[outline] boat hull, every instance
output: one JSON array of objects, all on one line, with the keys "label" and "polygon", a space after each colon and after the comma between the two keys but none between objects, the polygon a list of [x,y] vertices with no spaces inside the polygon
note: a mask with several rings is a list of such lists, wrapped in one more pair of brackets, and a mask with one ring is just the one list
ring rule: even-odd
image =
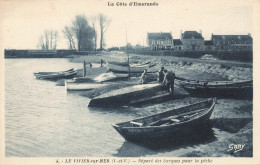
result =
[{"label": "boat hull", "polygon": [[109,84],[93,83],[77,83],[73,82],[65,81],[65,89],[68,91],[78,91],[91,90],[97,88],[103,87],[109,85]]},{"label": "boat hull", "polygon": [[137,85],[112,91],[104,94],[95,98],[91,100],[88,106],[91,107],[96,106],[100,106],[104,107],[109,106],[118,106],[125,105],[131,102],[131,101],[153,96],[159,91],[165,90],[166,88],[164,84],[145,84],[143,85]]},{"label": "boat hull", "polygon": [[67,79],[75,77],[77,74],[77,72],[75,71],[69,71],[71,72],[67,72],[59,73],[49,74],[43,75],[35,73],[34,75],[35,75],[37,79],[47,79],[52,80],[63,79]]},{"label": "boat hull", "polygon": [[[142,73],[146,68],[147,70],[147,72],[154,72],[156,71],[152,68],[150,68],[150,65],[142,65],[140,66],[136,66],[130,67],[130,73]],[[114,65],[112,64],[108,64],[108,67],[110,71],[117,73],[128,73],[129,71],[129,67],[125,66]]]},{"label": "boat hull", "polygon": [[128,78],[128,74],[116,74],[112,72],[108,72],[110,73],[104,73],[94,78],[93,80],[97,82],[113,81],[114,80],[124,79]]},{"label": "boat hull", "polygon": [[70,69],[65,71],[53,72],[35,72],[34,75],[46,75],[55,74],[67,72],[70,72],[74,70],[74,68],[72,68]]},{"label": "boat hull", "polygon": [[206,84],[202,85],[204,84],[200,82],[198,83],[186,83],[182,84],[182,86],[190,95],[202,97],[215,97],[215,96],[219,97],[238,98],[252,98],[253,92],[253,86],[252,81],[231,82],[226,81],[221,81],[217,82],[210,82]]},{"label": "boat hull", "polygon": [[136,127],[129,125],[130,121],[117,124],[113,125],[113,126],[116,130],[125,140],[133,142],[142,143],[152,142],[169,138],[176,138],[185,136],[189,135],[195,131],[193,130],[201,129],[203,125],[208,122],[208,120],[210,117],[213,111],[215,104],[215,99],[213,99],[206,101],[192,106],[188,106],[180,108],[166,112],[157,114],[142,118],[133,120],[135,122],[139,122],[143,123],[150,122],[154,120],[154,118],[160,118],[160,114],[162,116],[167,116],[167,113],[172,113],[173,116],[176,113],[180,113],[186,111],[186,112],[193,108],[203,108],[207,107],[208,108],[206,112],[201,116],[197,118],[195,118],[187,122],[182,122],[178,124],[174,124],[165,126],[150,126]]}]

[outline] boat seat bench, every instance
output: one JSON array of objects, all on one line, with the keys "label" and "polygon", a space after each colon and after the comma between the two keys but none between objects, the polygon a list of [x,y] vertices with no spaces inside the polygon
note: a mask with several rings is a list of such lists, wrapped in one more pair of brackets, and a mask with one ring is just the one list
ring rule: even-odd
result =
[{"label": "boat seat bench", "polygon": [[133,126],[134,127],[139,127],[143,126],[143,123],[141,123],[132,121],[130,122]]}]

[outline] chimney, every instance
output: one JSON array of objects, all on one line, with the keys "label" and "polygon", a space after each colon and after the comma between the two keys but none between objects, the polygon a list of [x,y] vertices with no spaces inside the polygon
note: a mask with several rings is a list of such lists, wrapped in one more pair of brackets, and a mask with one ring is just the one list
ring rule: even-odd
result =
[{"label": "chimney", "polygon": [[249,34],[247,35],[251,37],[251,33],[247,33]]},{"label": "chimney", "polygon": [[202,36],[202,30],[201,30],[199,32]]},{"label": "chimney", "polygon": [[180,30],[180,38],[182,41],[182,30]]}]

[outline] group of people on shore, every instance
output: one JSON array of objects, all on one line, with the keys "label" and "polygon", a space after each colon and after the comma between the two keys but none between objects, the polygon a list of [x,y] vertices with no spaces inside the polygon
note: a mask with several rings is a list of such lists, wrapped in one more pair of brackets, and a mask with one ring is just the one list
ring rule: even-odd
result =
[{"label": "group of people on shore", "polygon": [[[164,67],[160,67],[162,68],[158,71],[157,76],[157,80],[160,84],[161,83],[165,84],[169,92],[172,92],[170,93],[174,94],[174,87],[175,73],[171,71],[167,71]],[[142,83],[143,84],[144,84],[148,83],[148,80],[147,69],[145,69],[140,78]]]}]

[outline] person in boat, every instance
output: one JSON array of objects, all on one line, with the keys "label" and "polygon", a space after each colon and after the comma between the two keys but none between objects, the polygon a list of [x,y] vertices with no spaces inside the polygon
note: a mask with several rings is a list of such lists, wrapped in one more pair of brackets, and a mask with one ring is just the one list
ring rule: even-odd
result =
[{"label": "person in boat", "polygon": [[147,84],[148,82],[148,80],[147,69],[145,69],[140,78],[141,80],[142,85],[143,84]]},{"label": "person in boat", "polygon": [[163,82],[167,87],[168,91],[172,93],[173,95],[174,93],[174,87],[175,73],[171,71],[167,71],[165,68],[164,72],[165,74]]},{"label": "person in boat", "polygon": [[162,68],[158,71],[157,80],[159,83],[162,83],[164,79],[164,67],[160,67]]}]

